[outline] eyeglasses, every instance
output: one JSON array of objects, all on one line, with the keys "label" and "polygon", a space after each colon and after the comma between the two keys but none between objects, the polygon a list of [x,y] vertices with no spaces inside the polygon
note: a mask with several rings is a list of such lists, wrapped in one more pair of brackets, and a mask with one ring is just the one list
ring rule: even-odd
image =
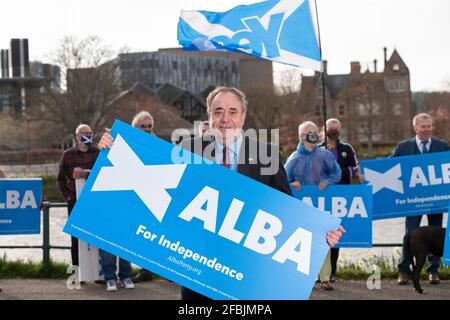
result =
[{"label": "eyeglasses", "polygon": [[145,128],[152,129],[153,125],[151,124],[142,124],[138,127],[145,129]]}]

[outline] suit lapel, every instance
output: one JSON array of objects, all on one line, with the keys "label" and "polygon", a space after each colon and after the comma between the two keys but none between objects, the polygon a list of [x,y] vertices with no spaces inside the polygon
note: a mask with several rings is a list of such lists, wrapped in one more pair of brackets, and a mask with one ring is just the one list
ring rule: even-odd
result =
[{"label": "suit lapel", "polygon": [[249,142],[249,138],[245,136],[244,137],[244,138],[241,145],[239,155],[239,162],[237,167],[237,171],[242,174],[247,176],[251,176],[251,173],[252,167],[249,163],[249,159],[250,155],[249,154],[249,150],[252,149],[248,146]]},{"label": "suit lapel", "polygon": [[435,139],[431,138],[430,145],[430,146],[429,152],[431,153],[432,152],[436,152],[436,146]]},{"label": "suit lapel", "polygon": [[[204,139],[202,140],[202,144],[203,156],[208,159],[214,162],[215,162],[215,148],[216,142],[215,144],[215,140],[213,137],[210,139]],[[208,151],[211,150],[210,152]]]},{"label": "suit lapel", "polygon": [[413,149],[413,154],[421,154],[421,152],[418,147],[416,141],[416,140],[417,139],[413,138],[412,137],[411,142]]}]

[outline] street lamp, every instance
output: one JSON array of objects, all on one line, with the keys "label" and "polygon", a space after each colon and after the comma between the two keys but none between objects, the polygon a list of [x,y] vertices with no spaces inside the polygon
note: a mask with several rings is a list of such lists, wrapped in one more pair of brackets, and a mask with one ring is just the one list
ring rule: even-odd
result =
[{"label": "street lamp", "polygon": [[24,117],[26,121],[27,140],[27,167],[31,166],[30,165],[30,131],[29,124],[32,119],[32,118],[25,114]]}]

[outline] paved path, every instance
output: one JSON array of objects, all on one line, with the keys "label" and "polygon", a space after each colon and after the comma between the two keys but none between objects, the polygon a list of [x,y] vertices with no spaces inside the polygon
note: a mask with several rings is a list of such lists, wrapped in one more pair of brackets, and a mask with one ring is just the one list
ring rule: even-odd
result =
[{"label": "paved path", "polygon": [[[178,285],[164,280],[159,280],[136,284],[136,288],[132,290],[127,290],[120,288],[115,292],[106,292],[104,285],[94,284],[84,284],[80,290],[71,290],[67,289],[65,280],[0,280],[0,288],[2,288],[2,292],[0,292],[0,300],[22,299],[51,300],[59,299],[64,300],[174,300],[180,300],[180,291]],[[450,281],[444,281],[439,285],[429,285],[426,281],[422,281],[422,285],[427,293],[422,295],[418,294],[413,290],[412,285],[402,286],[398,286],[394,280],[381,281],[381,290],[368,290],[365,281],[338,281],[335,285],[335,291],[327,292],[317,288],[313,290],[311,297],[314,300],[394,300],[439,300],[441,299],[450,300]]]}]

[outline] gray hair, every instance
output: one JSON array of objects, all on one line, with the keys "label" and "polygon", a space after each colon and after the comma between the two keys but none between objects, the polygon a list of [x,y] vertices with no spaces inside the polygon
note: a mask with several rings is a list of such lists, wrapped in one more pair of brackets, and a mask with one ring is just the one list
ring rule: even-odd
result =
[{"label": "gray hair", "polygon": [[132,121],[132,126],[135,127],[136,127],[138,122],[143,119],[148,119],[151,121],[152,125],[154,125],[154,121],[152,116],[149,112],[145,111],[142,111],[135,115]]},{"label": "gray hair", "polygon": [[339,125],[340,128],[341,126],[341,122],[336,118],[331,118],[326,121],[326,126],[328,127],[330,123],[334,123]]},{"label": "gray hair", "polygon": [[416,127],[417,123],[420,119],[423,119],[430,120],[432,123],[433,119],[428,113],[421,113],[419,114],[418,114],[414,117],[412,122],[414,127]]},{"label": "gray hair", "polygon": [[79,134],[80,130],[83,128],[89,128],[89,130],[91,130],[92,132],[92,130],[89,125],[85,124],[81,124],[76,128],[75,133],[76,135]]},{"label": "gray hair", "polygon": [[306,121],[302,123],[301,123],[298,128],[298,131],[300,139],[301,139],[301,135],[307,131],[307,130],[312,129],[313,129],[318,132],[319,130],[317,126],[314,122],[310,121]]},{"label": "gray hair", "polygon": [[242,112],[246,112],[247,110],[247,106],[248,102],[247,101],[246,96],[243,92],[238,89],[234,87],[217,87],[217,88],[210,92],[207,98],[207,113],[209,114],[211,111],[211,106],[213,101],[216,97],[218,95],[221,93],[231,93],[235,95],[240,101],[242,110]]}]

